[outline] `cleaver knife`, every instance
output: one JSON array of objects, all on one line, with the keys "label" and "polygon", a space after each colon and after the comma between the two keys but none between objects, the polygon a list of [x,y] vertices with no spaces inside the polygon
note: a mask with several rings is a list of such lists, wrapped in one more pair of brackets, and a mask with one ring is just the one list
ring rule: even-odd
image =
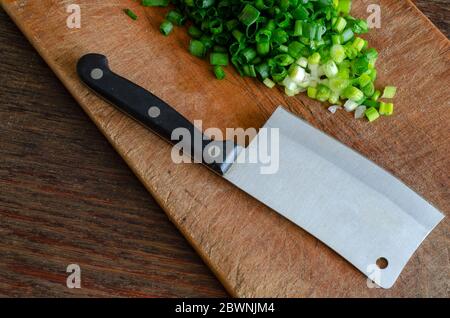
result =
[{"label": "cleaver knife", "polygon": [[[111,71],[106,57],[99,54],[87,54],[78,61],[77,72],[81,80],[96,93],[167,141],[182,147],[183,151],[250,195],[319,239],[347,260],[382,288],[392,287],[410,258],[425,238],[444,217],[440,212],[392,175],[359,154],[279,106],[255,138],[244,148],[231,141],[212,141],[172,107],[148,91]],[[245,160],[256,152],[267,135],[260,132],[269,130],[277,131],[277,137],[268,144],[269,152],[277,150],[279,154],[277,169],[275,173],[262,173],[262,163]],[[174,140],[173,136],[180,128],[194,136],[201,136],[199,144],[188,140]]]}]

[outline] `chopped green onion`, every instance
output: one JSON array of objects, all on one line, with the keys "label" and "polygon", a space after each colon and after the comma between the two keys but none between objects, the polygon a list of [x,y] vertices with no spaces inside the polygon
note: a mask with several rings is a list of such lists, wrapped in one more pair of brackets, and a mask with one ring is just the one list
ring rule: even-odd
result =
[{"label": "chopped green onion", "polygon": [[319,84],[317,88],[317,92],[316,97],[319,101],[324,102],[328,100],[331,94],[331,90],[326,86],[322,84]]},{"label": "chopped green onion", "polygon": [[268,20],[266,25],[265,28],[266,29],[270,31],[274,31],[276,28],[276,23],[273,19],[269,19],[271,20]]},{"label": "chopped green onion", "polygon": [[169,3],[169,0],[142,0],[142,5],[145,6],[152,6],[167,7]]},{"label": "chopped green onion", "polygon": [[306,68],[308,64],[308,59],[304,57],[300,57],[296,62],[296,64],[297,64],[303,68]]},{"label": "chopped green onion", "polygon": [[214,46],[214,40],[210,37],[206,35],[202,35],[199,40],[202,42],[205,48],[205,52],[206,51],[210,49]]},{"label": "chopped green onion", "polygon": [[358,37],[354,39],[353,43],[353,47],[359,52],[361,52],[361,51],[365,45],[365,41],[361,38]]},{"label": "chopped green onion", "polygon": [[211,65],[226,66],[228,65],[228,53],[214,52],[210,54],[210,63]]},{"label": "chopped green onion", "polygon": [[248,64],[249,65],[244,65],[243,68],[244,75],[250,77],[255,77],[257,76],[256,72],[255,67],[254,65]]},{"label": "chopped green onion", "polygon": [[297,88],[293,89],[288,89],[290,88],[285,87],[285,94],[290,97],[292,97],[296,95],[297,94],[298,94]]},{"label": "chopped green onion", "polygon": [[185,16],[184,16],[180,13],[178,11],[172,10],[166,15],[166,19],[174,24],[178,25],[179,26],[183,25],[185,21]]},{"label": "chopped green onion", "polygon": [[288,51],[289,55],[296,59],[300,58],[302,56],[302,52],[305,47],[303,44],[297,41],[292,41],[288,46]]},{"label": "chopped green onion", "polygon": [[278,83],[283,81],[284,79],[288,74],[288,73],[286,69],[287,68],[277,65],[271,70],[271,75],[273,80]]},{"label": "chopped green onion", "polygon": [[268,42],[258,42],[256,45],[257,53],[261,56],[267,55],[270,51],[270,43]]},{"label": "chopped green onion", "polygon": [[303,34],[303,21],[301,20],[296,20],[295,23],[294,29],[293,36],[302,36]]},{"label": "chopped green onion", "polygon": [[279,29],[275,29],[272,34],[272,41],[276,43],[281,44],[285,43],[289,40],[289,36],[287,32],[285,30],[278,28]]},{"label": "chopped green onion", "polygon": [[309,57],[308,62],[310,64],[315,65],[319,64],[319,63],[321,59],[321,57],[319,53],[316,52],[314,53]]},{"label": "chopped green onion", "polygon": [[355,101],[358,101],[365,97],[364,96],[363,92],[357,88],[353,86],[348,86],[344,91],[344,96],[348,99]]},{"label": "chopped green onion", "polygon": [[250,4],[246,4],[239,16],[239,21],[241,21],[244,25],[248,26],[256,22],[256,21],[260,15],[260,12]]},{"label": "chopped green onion", "polygon": [[211,7],[214,3],[215,0],[195,0],[195,4],[200,8],[205,9]]},{"label": "chopped green onion", "polygon": [[352,62],[351,66],[353,73],[357,75],[361,75],[368,71],[369,69],[369,63],[368,59],[364,56],[362,56],[357,58]]},{"label": "chopped green onion", "polygon": [[359,84],[360,87],[364,87],[370,83],[371,81],[371,77],[369,76],[370,75],[364,74],[360,76],[358,80]]},{"label": "chopped green onion", "polygon": [[[160,26],[161,32],[166,35],[172,31],[174,25],[183,25],[188,18],[191,25],[187,30],[192,39],[189,45],[189,51],[195,56],[203,58],[208,54],[215,76],[220,80],[226,75],[222,67],[231,63],[241,76],[256,77],[268,87],[281,86],[289,97],[306,91],[309,97],[338,106],[343,104],[347,111],[356,111],[355,116],[359,118],[365,114],[372,121],[380,113],[387,116],[393,112],[393,104],[377,102],[380,97],[391,98],[395,97],[396,88],[392,86],[385,87],[384,94],[374,88],[377,76],[376,63],[379,56],[377,50],[369,47],[368,41],[358,36],[369,31],[367,21],[350,16],[352,0],[255,0],[251,1],[229,0],[177,0],[172,2],[175,7],[167,12],[166,19]],[[170,0],[142,0],[144,6],[167,6]]]},{"label": "chopped green onion", "polygon": [[213,50],[214,52],[227,53],[227,49],[225,47],[217,45],[216,44],[213,48]]},{"label": "chopped green onion", "polygon": [[[299,4],[291,13],[294,18],[298,20],[305,20],[309,17],[309,13],[305,6],[301,5],[299,0]],[[306,3],[305,1],[304,3]]]},{"label": "chopped green onion", "polygon": [[275,87],[276,83],[271,80],[272,79],[267,78],[266,79],[265,78],[263,82],[267,87],[271,88]]},{"label": "chopped green onion", "polygon": [[280,54],[276,56],[273,59],[275,62],[276,63],[281,66],[288,66],[294,63],[295,61],[293,57],[292,57],[288,54]]},{"label": "chopped green onion", "polygon": [[329,103],[332,104],[338,104],[340,103],[339,101],[339,97],[340,99],[339,93],[335,92],[332,91],[330,96],[328,100]]},{"label": "chopped green onion", "polygon": [[255,66],[255,71],[256,71],[258,76],[259,76],[262,81],[270,76],[270,68],[268,64],[266,63],[262,63]]},{"label": "chopped green onion", "polygon": [[245,34],[236,29],[232,31],[232,33],[233,37],[240,43],[243,43],[245,40]]},{"label": "chopped green onion", "polygon": [[188,30],[188,34],[192,37],[196,39],[200,38],[203,34],[201,30],[195,26],[190,26]]},{"label": "chopped green onion", "polygon": [[310,98],[315,99],[317,95],[317,88],[310,86],[309,88],[308,86],[307,92],[307,96]]},{"label": "chopped green onion", "polygon": [[230,20],[225,23],[225,25],[227,29],[227,30],[231,31],[238,27],[238,23],[239,24],[238,20],[234,19]]},{"label": "chopped green onion", "polygon": [[241,52],[241,54],[246,63],[250,63],[257,55],[257,53],[253,48],[249,47],[245,49]]},{"label": "chopped green onion", "polygon": [[[375,69],[371,69],[368,74],[371,78],[372,81],[375,81],[377,77],[377,70]],[[369,66],[370,68],[370,65]]]},{"label": "chopped green onion", "polygon": [[286,28],[290,26],[291,21],[292,17],[290,13],[287,13],[285,12],[275,16],[275,20],[277,24],[278,27],[282,28]]},{"label": "chopped green onion", "polygon": [[341,35],[341,43],[345,43],[351,40],[352,38],[353,40],[354,34],[352,30],[348,28],[348,29],[345,30]]},{"label": "chopped green onion", "polygon": [[379,109],[379,113],[382,115],[389,116],[393,114],[394,108],[394,104],[392,103],[388,103],[380,102]]},{"label": "chopped green onion", "polygon": [[268,9],[274,6],[274,0],[256,0],[255,3],[255,7],[260,10]]},{"label": "chopped green onion", "polygon": [[387,86],[386,88],[385,86],[384,92],[382,98],[384,98],[391,99],[395,97],[397,90],[397,88],[393,86]]},{"label": "chopped green onion", "polygon": [[223,29],[223,25],[220,20],[216,19],[209,22],[209,29],[212,34],[218,34],[222,33]]},{"label": "chopped green onion", "polygon": [[358,103],[350,99],[345,102],[344,107],[347,112],[351,112],[355,110],[359,105]]},{"label": "chopped green onion", "polygon": [[298,83],[302,82],[305,78],[306,77],[306,73],[305,69],[300,66],[296,64],[293,64],[292,67],[289,72],[289,76],[297,83]]},{"label": "chopped green onion", "polygon": [[136,20],[138,19],[138,16],[130,9],[124,9],[124,11],[131,19]]},{"label": "chopped green onion", "polygon": [[333,44],[341,44],[341,36],[338,34],[333,34],[332,36],[331,34],[331,39]]},{"label": "chopped green onion", "polygon": [[291,91],[295,91],[297,88],[297,84],[291,77],[287,76],[282,82],[281,84],[288,90]]},{"label": "chopped green onion", "polygon": [[372,96],[371,99],[374,101],[378,101],[378,99],[379,99],[381,95],[381,91],[377,90],[376,90]]},{"label": "chopped green onion", "polygon": [[167,36],[168,35],[172,32],[173,28],[173,24],[169,21],[165,20],[161,23],[160,27],[160,31],[163,35]]},{"label": "chopped green onion", "polygon": [[190,43],[189,50],[192,55],[199,57],[204,57],[206,50],[205,46],[203,42],[199,40],[191,40]]},{"label": "chopped green onion", "polygon": [[378,56],[378,52],[373,48],[372,48],[368,50],[367,51],[365,54],[366,56],[369,60],[370,61],[374,63],[377,60]]},{"label": "chopped green onion", "polygon": [[376,120],[380,117],[379,113],[376,108],[372,107],[365,111],[365,114],[370,123]]},{"label": "chopped green onion", "polygon": [[351,27],[354,33],[360,34],[367,33],[368,31],[368,24],[366,20],[360,19],[355,19],[351,21]]},{"label": "chopped green onion", "polygon": [[218,65],[217,65],[215,66],[214,66],[213,70],[216,78],[220,80],[224,79],[225,77],[226,76],[224,71],[222,67]]},{"label": "chopped green onion", "polygon": [[351,9],[351,0],[339,0],[337,8],[338,11],[344,13],[342,14],[348,15],[350,13]]},{"label": "chopped green onion", "polygon": [[262,56],[267,55],[270,51],[270,40],[272,32],[268,30],[262,29],[257,33],[255,38],[256,42],[256,49],[258,54]]},{"label": "chopped green onion", "polygon": [[345,28],[347,24],[347,21],[342,17],[338,17],[334,25],[333,26],[333,30],[339,32],[337,33],[342,33],[342,32]]},{"label": "chopped green onion", "polygon": [[370,97],[374,95],[375,89],[374,84],[371,82],[370,82],[362,88],[362,91],[366,97]]},{"label": "chopped green onion", "polygon": [[377,108],[378,109],[380,105],[381,104],[377,102],[372,100],[365,100],[363,104],[368,107],[370,108],[371,107]]},{"label": "chopped green onion", "polygon": [[339,44],[334,44],[331,48],[330,53],[331,57],[335,62],[339,64],[343,62],[346,57],[345,50],[343,46]]},{"label": "chopped green onion", "polygon": [[329,85],[332,90],[339,93],[340,92],[341,92],[346,88],[347,88],[349,84],[349,80],[344,78],[340,78],[338,72],[338,76],[329,80]]},{"label": "chopped green onion", "polygon": [[334,61],[333,60],[329,60],[328,62],[323,65],[323,70],[325,74],[328,78],[332,78],[338,75],[338,68]]},{"label": "chopped green onion", "polygon": [[281,53],[288,53],[289,49],[289,47],[285,45],[279,45],[274,51],[274,52]]}]

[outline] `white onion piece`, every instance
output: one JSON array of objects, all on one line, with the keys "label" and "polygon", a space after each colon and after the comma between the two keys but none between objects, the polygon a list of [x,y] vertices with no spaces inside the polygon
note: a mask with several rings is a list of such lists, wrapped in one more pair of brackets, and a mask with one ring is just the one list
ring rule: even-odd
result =
[{"label": "white onion piece", "polygon": [[298,83],[303,81],[305,79],[306,73],[305,69],[303,69],[303,68],[299,66],[295,68],[293,74],[292,72],[291,77],[293,80],[294,81]]},{"label": "white onion piece", "polygon": [[321,77],[319,75],[319,66],[317,65],[309,65],[311,76],[313,78],[317,78]]},{"label": "white onion piece", "polygon": [[337,75],[339,70],[337,66],[332,59],[325,64],[322,67],[322,69],[325,74],[328,78],[332,78],[336,76]]},{"label": "white onion piece", "polygon": [[329,107],[328,110],[333,114],[335,114],[338,110],[342,109],[342,107],[338,105],[333,105]]},{"label": "white onion piece", "polygon": [[310,85],[311,87],[310,82],[309,80],[305,80],[299,83],[298,84],[299,87],[305,89],[309,87]]},{"label": "white onion piece", "polygon": [[355,110],[359,105],[354,101],[349,99],[349,101],[348,99],[344,105],[344,107],[347,112],[351,112]]},{"label": "white onion piece", "polygon": [[310,84],[309,86],[312,87],[317,87],[318,83],[318,79],[316,78],[311,77],[310,82],[309,80]]},{"label": "white onion piece", "polygon": [[318,76],[319,78],[323,76],[324,74],[325,76],[325,74],[324,70],[322,66],[319,66],[318,69]]},{"label": "white onion piece", "polygon": [[288,97],[292,97],[298,94],[297,91],[298,90],[291,90],[286,87],[285,88],[285,93]]},{"label": "white onion piece", "polygon": [[297,64],[302,67],[305,68],[308,66],[308,59],[305,57],[301,57],[296,61],[296,65]]},{"label": "white onion piece", "polygon": [[295,91],[297,88],[297,84],[293,79],[288,76],[283,80],[282,84],[287,90],[291,91]]},{"label": "white onion piece", "polygon": [[363,105],[359,106],[358,106],[355,111],[355,119],[360,119],[364,117],[366,109],[367,109],[367,107]]},{"label": "white onion piece", "polygon": [[311,79],[311,75],[307,72],[306,71],[305,77],[303,81],[309,81]]}]

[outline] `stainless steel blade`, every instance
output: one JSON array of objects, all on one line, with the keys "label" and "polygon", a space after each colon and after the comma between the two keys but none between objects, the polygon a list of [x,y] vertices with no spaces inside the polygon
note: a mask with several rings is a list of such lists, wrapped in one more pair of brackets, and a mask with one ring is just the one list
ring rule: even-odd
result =
[{"label": "stainless steel blade", "polygon": [[279,170],[274,174],[261,174],[261,163],[239,163],[258,147],[260,135],[255,138],[247,148],[240,153],[237,160],[225,176],[227,180],[290,220],[323,242],[337,252],[370,278],[374,279],[374,266],[379,258],[385,258],[388,262],[388,267],[379,271],[379,276],[375,276],[377,284],[384,288],[390,288],[395,282],[411,256],[425,238],[444,217],[437,210],[396,178],[370,161],[349,148],[316,129],[279,106],[263,128],[279,128],[279,143],[270,145],[270,151],[279,146]]}]

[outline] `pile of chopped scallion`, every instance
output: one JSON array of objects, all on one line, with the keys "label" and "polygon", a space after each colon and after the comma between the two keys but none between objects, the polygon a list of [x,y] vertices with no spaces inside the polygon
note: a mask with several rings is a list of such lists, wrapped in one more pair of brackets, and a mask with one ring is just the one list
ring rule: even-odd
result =
[{"label": "pile of chopped scallion", "polygon": [[[355,112],[355,118],[366,118],[371,122],[383,115],[393,115],[394,103],[378,101],[380,98],[391,99],[396,95],[396,87],[390,86],[386,87],[383,93],[375,88],[374,82],[377,76],[375,65],[378,55],[377,49],[369,48],[367,41],[357,36],[368,32],[367,21],[350,16],[351,0],[170,0],[174,7],[166,16],[160,27],[161,34],[168,35],[173,29],[174,25],[181,26],[187,21],[191,22],[188,32],[192,39],[189,46],[190,53],[201,58],[208,56],[215,75],[219,80],[225,78],[224,67],[231,62],[241,76],[256,77],[270,88],[281,85],[288,96],[293,96],[305,91],[310,98],[330,103],[329,111],[334,113],[343,106],[347,112]],[[169,6],[169,0],[141,0],[144,6]]]}]

